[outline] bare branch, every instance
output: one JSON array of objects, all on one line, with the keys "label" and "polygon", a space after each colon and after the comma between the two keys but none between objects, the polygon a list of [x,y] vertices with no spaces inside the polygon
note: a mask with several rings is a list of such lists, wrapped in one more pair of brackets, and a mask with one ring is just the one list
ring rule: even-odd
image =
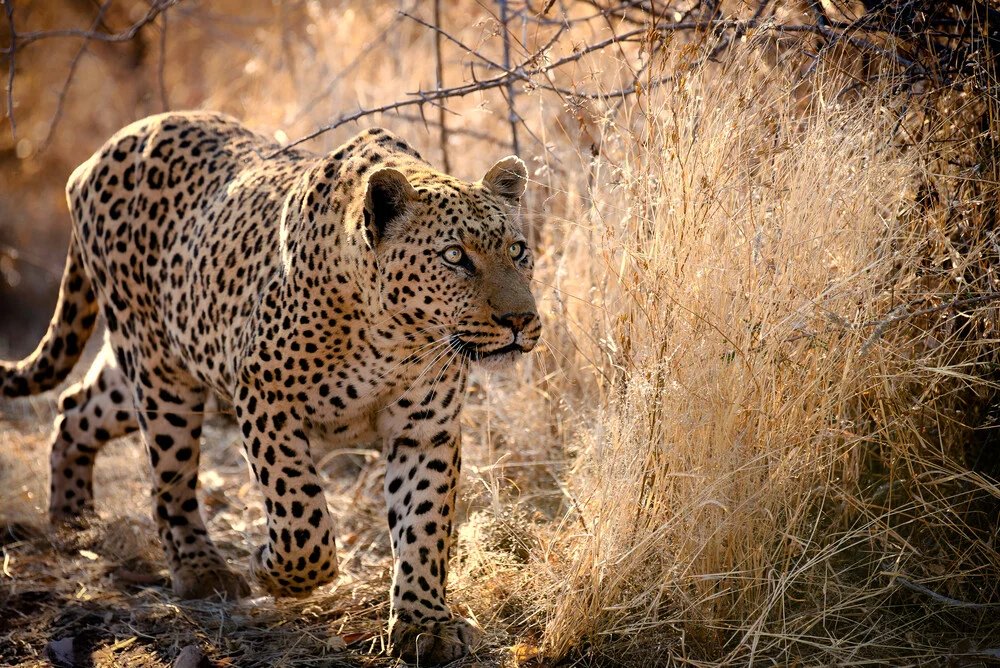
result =
[{"label": "bare branch", "polygon": [[[505,85],[508,110],[508,121],[511,129],[512,145],[515,156],[520,153],[517,129],[518,125],[518,116],[515,109],[515,97],[514,82],[512,78]],[[510,39],[508,7],[507,0],[498,0],[500,11],[500,22],[502,30],[503,50],[503,69],[507,72],[511,72],[510,61]]]},{"label": "bare branch", "polygon": [[157,71],[162,111],[168,111],[170,106],[167,89],[166,88],[165,75],[168,23],[168,14],[164,10],[160,15],[161,24],[160,45],[160,54]]},{"label": "bare branch", "polygon": [[[461,98],[473,93],[502,87],[513,81],[522,80],[530,82],[532,76],[546,73],[568,63],[576,61],[623,39],[612,38],[583,48],[572,54],[544,66],[509,71],[492,78],[430,92],[418,92],[416,97],[366,109],[362,108],[351,114],[343,115],[337,120],[306,135],[265,156],[269,158],[279,155],[289,149],[311,140],[325,133],[366,116],[456,97]],[[543,88],[570,95],[577,95],[573,91],[563,90],[547,84],[535,84]],[[636,39],[648,31],[638,30],[627,34],[626,39]],[[537,52],[528,57],[524,62],[537,62],[542,54]],[[476,52],[443,32],[442,34],[472,53]],[[502,66],[479,56],[502,70]],[[429,27],[437,29],[418,19],[410,17]]]},{"label": "bare branch", "polygon": [[[113,34],[102,33],[94,30],[68,29],[58,29],[25,33],[17,36],[16,40],[12,40],[11,46],[6,49],[0,50],[0,54],[10,56],[29,45],[39,41],[56,38],[70,38],[89,39],[109,43],[121,43],[130,41],[145,26],[153,21],[164,11],[177,4],[183,0],[154,0],[143,17],[124,30]],[[4,0],[8,15],[8,21],[13,32],[12,9],[12,0]]]},{"label": "bare branch", "polygon": [[913,582],[908,579],[890,571],[886,571],[884,574],[890,577],[893,582],[901,584],[906,588],[912,591],[923,594],[940,603],[951,606],[956,607],[979,610],[993,609],[1000,607],[998,604],[987,604],[970,602],[957,599],[940,594],[921,584]]},{"label": "bare branch", "polygon": [[16,123],[13,111],[13,103],[15,68],[15,63],[14,52],[18,45],[18,36],[16,32],[13,17],[13,0],[4,0],[5,11],[9,27],[11,43],[9,49],[9,68],[7,94],[7,116],[10,121],[12,136],[16,143],[17,137]]},{"label": "bare branch", "polygon": [[898,306],[887,313],[885,317],[879,320],[852,324],[845,321],[840,325],[816,331],[798,334],[784,339],[785,344],[804,339],[812,338],[826,334],[874,328],[873,332],[863,344],[863,352],[867,352],[871,347],[884,333],[890,326],[903,321],[952,309],[1000,300],[1000,292],[995,291],[972,297],[954,300],[936,306],[912,311],[908,310],[913,303]]},{"label": "bare branch", "polygon": [[[69,73],[60,94],[56,109],[42,147],[47,145],[62,113],[65,97],[79,63],[91,40],[113,43],[121,43],[129,41],[145,26],[164,13],[163,33],[162,40],[165,40],[166,24],[165,11],[182,0],[153,0],[145,15],[126,29],[114,34],[103,33],[98,31],[110,1],[100,8],[97,19],[89,30],[71,29],[62,29],[30,32],[22,34],[17,33],[13,18],[13,0],[3,0],[11,38],[10,45],[0,52],[8,58],[8,78],[7,115],[10,121],[13,139],[17,139],[16,123],[13,111],[14,102],[15,54],[29,45],[39,41],[56,38],[77,38],[85,40],[71,63]],[[162,82],[162,57],[161,59],[161,84]]]},{"label": "bare branch", "polygon": [[[434,32],[435,52],[436,86],[439,91],[443,86],[443,65],[441,49],[441,15],[440,8],[441,0],[434,0],[434,22],[438,29]],[[442,165],[445,172],[450,173],[451,169],[448,147],[448,130],[446,122],[446,110],[442,107],[439,111],[439,137],[442,153]]]},{"label": "bare branch", "polygon": [[[40,146],[39,151],[45,151],[50,144],[62,115],[64,104],[80,61],[86,52],[91,40],[86,38],[79,48],[73,59],[58,98],[56,108],[50,121],[46,135]],[[103,17],[114,0],[106,0],[100,7],[90,30],[95,31],[103,22]]]},{"label": "bare branch", "polygon": [[[505,150],[511,150],[511,145],[509,141],[497,137],[495,133],[465,128],[455,127],[449,127],[448,131],[451,136],[465,136],[474,139],[487,142]],[[403,111],[397,111],[395,116],[403,121],[412,122],[419,122],[434,128],[439,128],[439,121],[429,120],[418,114],[410,113]]]},{"label": "bare branch", "polygon": [[478,58],[491,67],[497,70],[510,74],[515,74],[512,71],[482,54],[478,50],[468,46],[436,25],[427,22],[422,19],[403,10],[397,12],[398,16],[407,18],[435,32],[436,36],[443,37],[447,39],[459,47],[468,54]]},{"label": "bare branch", "polygon": [[[460,98],[476,92],[503,88],[510,113],[515,150],[517,146],[517,124],[522,121],[512,108],[515,94],[514,86],[519,80],[528,86],[556,93],[566,100],[625,98],[650,91],[673,80],[673,76],[664,76],[639,84],[645,68],[640,68],[630,86],[614,91],[584,91],[565,88],[550,81],[547,76],[565,66],[610,47],[621,49],[622,44],[645,42],[653,36],[682,31],[714,31],[720,42],[705,56],[696,60],[689,69],[700,66],[752,31],[760,35],[816,34],[825,37],[829,42],[838,41],[902,66],[900,76],[911,82],[931,76],[922,63],[860,36],[887,35],[897,24],[881,25],[867,14],[852,23],[832,22],[826,20],[799,24],[778,24],[770,17],[764,18],[769,0],[759,0],[751,19],[741,20],[719,16],[719,8],[713,5],[708,18],[663,23],[661,19],[666,7],[652,3],[649,9],[639,3],[627,2],[607,8],[591,2],[602,11],[594,16],[604,19],[616,15],[613,10],[630,9],[643,12],[650,20],[644,27],[625,31],[606,39],[580,48],[552,62],[545,63],[544,56],[567,27],[564,23],[548,43],[529,54],[517,65],[510,63],[509,41],[505,40],[505,62],[498,63],[434,25],[406,12],[399,14],[435,31],[436,36],[450,41],[497,73],[488,79],[477,79],[474,67],[471,82],[447,88],[410,93],[414,97],[346,114],[270,155],[275,155],[347,123],[369,115],[440,102],[450,98]],[[506,17],[506,4],[501,2],[501,25]]]}]

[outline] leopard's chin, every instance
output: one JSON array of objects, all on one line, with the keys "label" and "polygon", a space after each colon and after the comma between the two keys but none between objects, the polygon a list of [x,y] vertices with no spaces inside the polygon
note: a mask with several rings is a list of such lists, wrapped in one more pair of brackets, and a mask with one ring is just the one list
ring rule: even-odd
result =
[{"label": "leopard's chin", "polygon": [[518,349],[502,353],[498,352],[476,360],[476,364],[481,367],[490,370],[500,370],[514,365],[523,355],[525,351],[519,347]]}]

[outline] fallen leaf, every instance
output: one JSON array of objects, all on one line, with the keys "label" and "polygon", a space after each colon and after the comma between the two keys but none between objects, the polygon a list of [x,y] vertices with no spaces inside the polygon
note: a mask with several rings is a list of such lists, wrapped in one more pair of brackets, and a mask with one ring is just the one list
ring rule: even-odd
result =
[{"label": "fallen leaf", "polygon": [[347,634],[340,637],[347,646],[375,637],[375,633],[370,632]]},{"label": "fallen leaf", "polygon": [[75,637],[69,637],[49,642],[47,646],[47,651],[52,662],[57,666],[64,666],[68,668],[72,668],[75,664],[75,658],[74,645]]},{"label": "fallen leaf", "polygon": [[536,658],[539,653],[539,649],[537,646],[528,644],[518,644],[513,647],[512,651],[514,655],[515,662],[519,664]]}]

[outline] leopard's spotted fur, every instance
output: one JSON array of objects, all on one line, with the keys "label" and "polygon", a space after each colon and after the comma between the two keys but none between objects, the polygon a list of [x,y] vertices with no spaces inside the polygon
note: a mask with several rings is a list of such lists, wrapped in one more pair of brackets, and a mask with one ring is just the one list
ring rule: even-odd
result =
[{"label": "leopard's spotted fur", "polygon": [[126,127],[72,174],[66,190],[75,228],[56,311],[46,336],[33,355],[21,362],[0,364],[0,394],[14,397],[51,389],[69,373],[102,311],[115,361],[99,360],[86,380],[64,393],[53,445],[51,513],[70,517],[92,508],[92,463],[102,443],[137,427],[144,437],[152,467],[154,508],[176,592],[183,597],[249,594],[247,581],[228,566],[206,533],[196,494],[203,407],[208,391],[232,400],[254,476],[266,500],[268,539],[251,558],[250,574],[266,591],[279,596],[303,596],[337,576],[333,523],[310,453],[307,426],[318,423],[344,440],[383,440],[387,464],[385,491],[395,563],[389,638],[395,653],[430,664],[453,659],[467,652],[473,629],[448,609],[445,593],[460,456],[459,420],[471,362],[507,362],[534,347],[541,329],[529,287],[533,261],[514,213],[526,182],[524,164],[514,157],[499,161],[479,183],[465,182],[433,170],[409,145],[382,129],[365,131],[326,157],[294,149],[266,158],[277,147],[230,118],[209,112],[156,115]]}]

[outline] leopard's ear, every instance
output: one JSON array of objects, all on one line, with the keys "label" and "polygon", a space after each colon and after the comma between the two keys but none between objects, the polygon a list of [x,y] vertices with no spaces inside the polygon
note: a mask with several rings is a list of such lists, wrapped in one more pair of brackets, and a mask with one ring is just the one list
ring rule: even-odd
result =
[{"label": "leopard's ear", "polygon": [[374,171],[369,175],[364,205],[364,214],[366,231],[370,237],[369,241],[373,248],[392,234],[394,225],[405,217],[411,202],[417,199],[417,194],[405,175],[393,168],[384,168]]},{"label": "leopard's ear", "polygon": [[488,190],[513,204],[517,204],[525,190],[527,179],[527,173],[525,163],[519,158],[512,155],[502,159],[493,166],[482,179],[482,183]]}]

